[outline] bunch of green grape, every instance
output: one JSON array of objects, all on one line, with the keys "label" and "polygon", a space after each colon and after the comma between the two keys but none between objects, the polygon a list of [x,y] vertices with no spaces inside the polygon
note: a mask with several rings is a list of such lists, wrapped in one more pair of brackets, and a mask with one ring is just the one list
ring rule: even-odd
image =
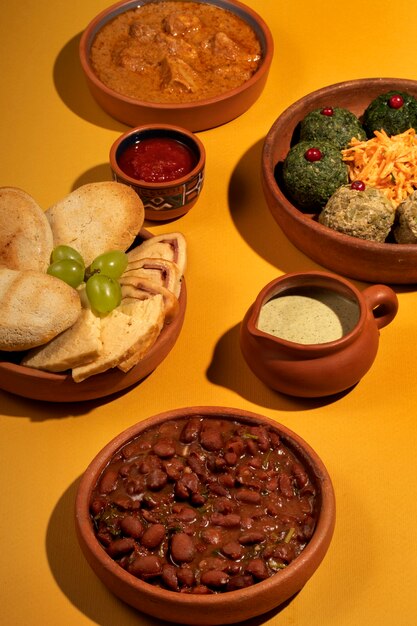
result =
[{"label": "bunch of green grape", "polygon": [[84,282],[86,283],[86,293],[91,306],[96,311],[103,314],[108,313],[118,306],[121,301],[121,288],[118,279],[127,267],[128,259],[126,252],[114,250],[98,255],[87,268],[81,255],[78,251],[67,245],[59,245],[52,251],[50,262],[47,273],[61,279],[72,287],[76,288]]}]

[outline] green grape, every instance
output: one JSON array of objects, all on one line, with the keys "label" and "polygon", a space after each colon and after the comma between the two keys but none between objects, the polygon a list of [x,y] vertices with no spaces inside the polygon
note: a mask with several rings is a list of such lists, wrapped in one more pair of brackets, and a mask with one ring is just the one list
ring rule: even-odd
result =
[{"label": "green grape", "polygon": [[50,262],[52,263],[66,259],[69,259],[77,262],[84,268],[85,264],[83,259],[81,255],[78,251],[71,247],[67,245],[60,245],[55,247],[51,254]]},{"label": "green grape", "polygon": [[47,269],[47,273],[56,277],[62,280],[74,288],[78,287],[84,281],[84,266],[79,264],[77,261],[67,258],[53,262]]},{"label": "green grape", "polygon": [[125,252],[118,250],[114,250],[101,254],[94,259],[88,269],[88,275],[92,275],[95,273],[100,273],[113,278],[119,278],[127,267],[128,262],[128,258]]},{"label": "green grape", "polygon": [[86,292],[90,303],[93,309],[100,313],[107,313],[111,311],[119,305],[122,297],[120,284],[117,280],[103,274],[94,274],[87,280],[86,287]]}]

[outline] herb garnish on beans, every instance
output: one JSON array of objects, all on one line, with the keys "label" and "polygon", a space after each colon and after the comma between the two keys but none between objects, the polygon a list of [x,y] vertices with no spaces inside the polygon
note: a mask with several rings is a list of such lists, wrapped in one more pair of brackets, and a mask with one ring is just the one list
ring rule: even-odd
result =
[{"label": "herb garnish on beans", "polygon": [[188,419],[172,420],[147,430],[120,449],[113,457],[103,472],[92,494],[90,508],[97,538],[110,557],[131,574],[149,583],[177,592],[203,594],[225,592],[247,587],[278,573],[299,555],[312,537],[317,519],[318,495],[305,467],[283,443],[277,432],[266,426],[254,426],[238,421],[193,416]]}]

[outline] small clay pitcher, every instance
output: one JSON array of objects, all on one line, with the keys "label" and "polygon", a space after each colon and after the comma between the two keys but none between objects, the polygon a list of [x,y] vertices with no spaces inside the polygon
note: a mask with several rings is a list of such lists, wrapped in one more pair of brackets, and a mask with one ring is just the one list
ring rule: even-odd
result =
[{"label": "small clay pitcher", "polygon": [[[348,389],[357,383],[371,367],[377,354],[379,339],[379,330],[391,322],[398,311],[398,301],[395,292],[385,285],[374,285],[366,288],[361,292],[352,284],[343,278],[326,272],[313,271],[309,272],[287,274],[272,281],[263,288],[248,311],[241,325],[240,334],[240,344],[243,356],[256,376],[271,388],[289,395],[304,397],[318,397],[331,395]],[[261,309],[272,298],[305,289],[307,287],[328,290],[358,304],[358,319],[352,329],[338,339],[321,343],[298,343],[284,339],[260,330],[257,326]]]}]

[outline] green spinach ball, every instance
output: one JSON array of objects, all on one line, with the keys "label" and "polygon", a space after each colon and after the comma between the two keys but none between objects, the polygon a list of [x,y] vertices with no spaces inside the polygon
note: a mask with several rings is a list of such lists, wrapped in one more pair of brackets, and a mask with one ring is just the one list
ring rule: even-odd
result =
[{"label": "green spinach ball", "polygon": [[366,139],[366,134],[361,124],[356,116],[349,110],[342,108],[326,107],[314,110],[307,114],[300,124],[300,140],[315,141],[321,140],[332,143],[340,149],[346,148],[353,137],[361,141]]},{"label": "green spinach ball", "polygon": [[384,130],[390,136],[400,134],[411,128],[417,129],[417,100],[412,96],[404,92],[396,91],[390,91],[379,96],[372,101],[364,112],[363,125],[369,138],[373,138],[375,129],[379,131]]},{"label": "green spinach ball", "polygon": [[331,143],[321,141],[313,143],[306,141],[301,141],[290,149],[283,163],[282,175],[285,188],[291,200],[302,210],[316,212],[320,211],[334,192],[342,185],[348,183],[348,174],[347,167],[343,161],[340,150]]}]

